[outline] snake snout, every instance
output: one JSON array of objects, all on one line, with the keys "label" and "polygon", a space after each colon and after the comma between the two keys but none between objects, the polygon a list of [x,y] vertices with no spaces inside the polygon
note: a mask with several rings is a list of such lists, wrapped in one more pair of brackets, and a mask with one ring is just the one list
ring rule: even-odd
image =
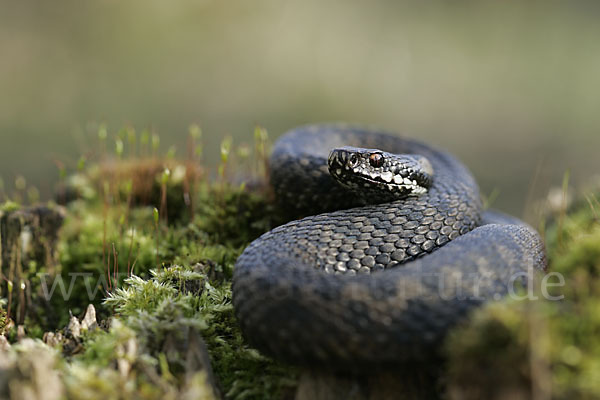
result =
[{"label": "snake snout", "polygon": [[358,161],[357,157],[355,155],[350,159],[353,153],[345,148],[340,148],[331,150],[328,159],[328,168],[332,176],[337,177],[342,175],[342,171],[349,168]]}]

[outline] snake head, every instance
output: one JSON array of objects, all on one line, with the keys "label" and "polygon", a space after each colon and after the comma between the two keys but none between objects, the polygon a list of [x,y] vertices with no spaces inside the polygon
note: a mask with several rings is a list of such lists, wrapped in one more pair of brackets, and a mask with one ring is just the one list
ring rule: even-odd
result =
[{"label": "snake head", "polygon": [[350,147],[335,148],[329,153],[328,166],[331,176],[341,184],[364,198],[370,203],[374,203],[397,200],[412,195],[419,195],[427,192],[433,181],[433,168],[425,156],[404,154],[394,154],[375,149],[369,149]]}]

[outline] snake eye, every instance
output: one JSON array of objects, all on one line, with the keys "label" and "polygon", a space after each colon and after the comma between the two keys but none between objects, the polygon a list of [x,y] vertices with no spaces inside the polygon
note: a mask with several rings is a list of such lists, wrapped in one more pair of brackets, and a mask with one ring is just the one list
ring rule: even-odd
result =
[{"label": "snake eye", "polygon": [[379,168],[379,167],[383,166],[384,160],[384,158],[382,154],[378,153],[371,153],[369,157],[369,161],[371,166],[375,168]]},{"label": "snake eye", "polygon": [[353,168],[357,166],[359,162],[359,159],[357,155],[355,154],[351,154],[348,159],[348,163],[347,163],[350,168]]}]

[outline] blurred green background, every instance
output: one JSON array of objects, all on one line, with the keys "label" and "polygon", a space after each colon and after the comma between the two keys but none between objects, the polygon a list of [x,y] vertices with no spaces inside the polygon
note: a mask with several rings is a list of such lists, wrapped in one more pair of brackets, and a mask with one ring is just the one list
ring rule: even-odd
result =
[{"label": "blurred green background", "polygon": [[54,160],[61,160],[73,169],[79,156],[96,144],[94,122],[106,122],[112,134],[125,124],[156,129],[165,144],[176,144],[183,155],[188,125],[197,121],[205,133],[208,162],[215,162],[220,138],[230,133],[236,141],[251,141],[254,124],[264,125],[273,137],[298,124],[322,121],[346,121],[372,124],[420,138],[454,153],[472,169],[485,193],[499,192],[495,205],[520,216],[553,185],[560,185],[565,170],[570,170],[574,184],[588,183],[599,170],[600,127],[600,7],[596,1],[390,1],[244,0],[216,1],[172,0],[15,2],[0,0],[0,174],[9,188],[19,174],[48,197],[59,176]]}]

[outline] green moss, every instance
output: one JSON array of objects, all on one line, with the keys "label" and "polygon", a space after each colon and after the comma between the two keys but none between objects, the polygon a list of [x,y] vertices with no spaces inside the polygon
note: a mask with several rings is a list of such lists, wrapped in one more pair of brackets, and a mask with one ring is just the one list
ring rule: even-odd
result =
[{"label": "green moss", "polygon": [[546,235],[550,271],[561,273],[565,280],[565,286],[551,288],[548,293],[553,296],[565,296],[559,301],[543,300],[526,302],[510,301],[492,304],[477,312],[466,326],[458,329],[451,335],[447,346],[449,357],[449,390],[451,398],[501,398],[508,396],[526,398],[540,395],[555,399],[588,398],[600,397],[600,264],[600,225],[596,211],[588,202],[581,202],[565,213],[560,214],[550,222]]},{"label": "green moss", "polygon": [[[295,386],[295,372],[264,357],[246,346],[233,315],[230,282],[235,261],[243,248],[214,243],[219,235],[202,230],[196,220],[186,224],[160,227],[159,257],[163,265],[176,261],[182,264],[155,269],[155,250],[154,229],[144,229],[144,222],[150,220],[151,210],[145,208],[131,211],[130,220],[137,228],[134,246],[138,246],[136,270],[146,278],[135,276],[121,278],[116,288],[115,283],[102,304],[94,298],[103,311],[101,315],[112,316],[110,331],[97,330],[86,334],[82,343],[83,352],[70,358],[62,370],[64,387],[68,398],[124,398],[132,396],[147,399],[168,397],[177,398],[186,390],[201,393],[206,391],[206,375],[185,373],[185,356],[179,352],[164,354],[164,343],[170,338],[184,343],[183,333],[189,328],[202,332],[215,374],[227,398],[238,399],[257,398],[278,398]],[[100,284],[98,298],[105,298],[106,273],[102,250],[105,223],[108,241],[112,244],[121,238],[117,218],[121,211],[116,206],[106,211],[104,219],[99,216],[100,204],[77,201],[69,205],[69,213],[59,247],[61,274],[84,271],[90,273],[89,280],[65,282],[71,297],[64,301],[57,285],[55,312],[62,312],[62,327],[69,318],[69,308],[82,311],[88,303],[88,290]],[[115,244],[119,266],[126,265],[125,246]],[[138,350],[123,361],[126,346],[133,346]],[[130,371],[124,375],[117,367],[123,363],[130,364]]]},{"label": "green moss", "polygon": [[[105,303],[116,310],[119,319],[134,332],[137,340],[150,354],[154,355],[168,336],[184,332],[188,326],[200,330],[208,348],[213,369],[227,397],[234,399],[276,399],[295,385],[295,370],[280,365],[260,355],[245,344],[235,321],[231,299],[230,282],[226,279],[211,281],[209,268],[200,273],[197,266],[189,268],[178,266],[153,271],[153,276],[149,281],[134,277],[126,280],[124,289],[118,289],[108,297]],[[90,360],[107,359],[102,354],[110,353],[103,344],[105,340],[99,342],[95,340],[89,344],[85,357]],[[181,371],[182,365],[175,366],[171,365],[170,370]],[[177,364],[176,360],[171,360],[171,364]]]},{"label": "green moss", "polygon": [[238,247],[248,243],[280,222],[277,217],[273,206],[261,192],[253,192],[246,190],[244,185],[236,186],[226,184],[207,188],[201,195],[199,208],[201,213],[195,221],[200,229],[210,233],[212,241],[234,247]]},{"label": "green moss", "polygon": [[18,210],[21,207],[19,203],[11,201],[7,201],[0,205],[0,212],[9,212]]},{"label": "green moss", "polygon": [[[71,288],[69,296],[54,296],[53,308],[59,311],[54,328],[65,325],[71,312],[79,316],[90,302],[101,308],[106,289],[117,287],[131,272],[146,278],[152,268],[171,264],[193,265],[204,260],[212,260],[222,268],[227,268],[226,275],[230,278],[233,264],[245,245],[273,225],[265,197],[258,194],[246,192],[243,188],[209,184],[200,181],[196,198],[197,209],[193,220],[185,222],[181,221],[167,225],[162,221],[156,230],[152,213],[153,207],[146,206],[131,208],[122,203],[107,208],[97,202],[74,201],[68,205],[68,214],[59,245],[60,276],[61,282],[57,282],[51,277],[45,277],[50,288],[54,285],[58,291]],[[116,274],[118,283],[113,282]]]},{"label": "green moss", "polygon": [[[211,376],[204,368],[189,370],[194,363],[188,350],[195,334],[201,334],[217,381],[227,399],[280,399],[295,387],[295,371],[262,356],[245,344],[235,319],[231,302],[231,278],[236,259],[249,242],[278,223],[263,184],[259,183],[250,191],[245,185],[234,185],[227,182],[239,155],[244,159],[237,166],[251,162],[261,169],[265,159],[249,160],[250,148],[236,152],[228,141],[227,154],[220,163],[218,183],[206,180],[202,167],[193,160],[200,154],[195,150],[193,158],[185,161],[158,157],[154,148],[152,157],[127,156],[122,150],[116,157],[79,162],[77,174],[64,178],[56,199],[66,207],[66,216],[57,247],[57,264],[49,265],[42,260],[22,266],[37,315],[44,318],[24,320],[25,335],[42,338],[44,331],[53,330],[65,354],[37,346],[52,353],[64,397],[73,399],[118,398],[213,398]],[[101,325],[109,328],[86,331],[81,338],[72,338],[65,327],[73,315],[81,317],[90,302],[95,305]],[[7,316],[0,314],[0,333],[5,329],[12,342],[18,340],[16,327],[9,328]],[[266,134],[260,136],[255,150],[264,158]],[[1,211],[8,212],[21,208],[16,204],[6,202]],[[202,145],[194,143],[202,138],[196,134],[192,141],[196,150]],[[16,357],[19,347],[14,347],[6,353]],[[154,209],[159,210],[159,221],[155,221]]]},{"label": "green moss", "polygon": [[0,335],[4,335],[6,333],[7,329],[9,326],[10,320],[6,312],[3,308],[0,308]]},{"label": "green moss", "polygon": [[[238,399],[278,399],[286,391],[294,387],[296,374],[293,369],[281,365],[260,355],[245,344],[234,317],[231,301],[230,283],[228,279],[213,281],[208,278],[212,271],[207,270],[203,273],[198,272],[198,268],[187,268],[177,266],[153,272],[152,280],[146,281],[135,278],[127,280],[128,288],[117,292],[105,301],[110,305],[126,320],[126,324],[133,327],[139,335],[148,336],[145,340],[160,341],[167,328],[173,324],[188,324],[202,330],[202,335],[206,342],[214,371],[220,382],[227,398]],[[190,283],[199,283],[203,286],[190,292]]]},{"label": "green moss", "polygon": [[[71,399],[125,399],[129,398],[150,399],[179,399],[193,394],[200,399],[215,399],[214,394],[206,379],[206,371],[197,371],[186,376],[182,373],[177,377],[172,374],[171,366],[162,353],[151,349],[146,341],[151,332],[132,328],[114,319],[109,332],[96,332],[85,340],[85,353],[76,357],[62,369],[67,397]],[[183,327],[179,326],[163,327],[165,329]],[[173,330],[171,334],[177,334],[178,330]],[[140,337],[140,333],[146,336]]]},{"label": "green moss", "polygon": [[[266,131],[256,129],[255,160],[249,160],[247,147],[235,153],[229,140],[223,141],[217,182],[210,182],[194,158],[186,161],[148,156],[126,158],[122,146],[116,158],[82,163],[77,174],[67,178],[56,199],[66,205],[66,218],[57,247],[57,264],[38,257],[16,267],[27,288],[27,304],[34,309],[23,320],[26,336],[42,338],[44,331],[64,329],[72,315],[81,316],[90,302],[95,305],[105,328],[85,332],[60,353],[35,340],[15,345],[0,357],[8,362],[0,366],[7,379],[0,383],[1,398],[13,387],[29,388],[39,377],[34,366],[40,359],[53,373],[42,379],[52,383],[56,393],[69,399],[122,398],[159,399],[194,398],[213,399],[211,374],[188,351],[198,334],[205,343],[215,377],[226,399],[278,399],[290,397],[297,383],[298,370],[270,360],[246,345],[236,321],[232,304],[231,280],[236,259],[249,242],[282,221],[273,208],[268,191],[260,181],[250,187],[229,183],[228,176],[242,171],[251,164],[262,171],[266,152]],[[448,341],[447,385],[449,398],[529,398],[535,396],[560,399],[600,397],[600,205],[593,194],[566,212],[560,210],[545,230],[551,271],[562,273],[567,285],[551,289],[550,295],[564,295],[563,301],[498,301],[476,312],[468,323],[453,332]],[[8,297],[5,289],[0,300],[0,332],[16,342],[17,330],[6,312]],[[0,207],[0,214],[21,210],[17,203],[8,202]],[[135,131],[124,130],[118,140],[135,142]],[[201,136],[195,128],[192,145],[196,157]],[[55,290],[46,302],[44,292]],[[156,222],[154,209],[160,210]]]},{"label": "green moss", "polygon": [[[156,267],[156,258],[155,233],[152,228],[151,217],[148,208],[132,210],[129,215],[129,228],[118,223],[125,210],[115,206],[103,212],[102,206],[89,206],[83,202],[74,202],[69,207],[69,213],[63,230],[59,248],[60,273],[54,277],[44,277],[49,288],[55,287],[57,294],[52,297],[53,309],[58,311],[55,328],[66,325],[70,312],[76,315],[82,314],[89,303],[95,304],[102,311],[100,305],[108,290],[117,286],[132,271],[143,276],[147,274],[149,269]],[[159,242],[159,256],[164,253],[164,242]]]}]

